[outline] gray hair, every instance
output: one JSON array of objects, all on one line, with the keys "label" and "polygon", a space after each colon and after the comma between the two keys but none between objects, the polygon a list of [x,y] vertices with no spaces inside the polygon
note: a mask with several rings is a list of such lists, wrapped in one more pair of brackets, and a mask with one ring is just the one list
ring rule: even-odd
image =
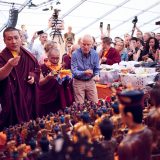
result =
[{"label": "gray hair", "polygon": [[93,37],[90,35],[89,34],[85,34],[83,37],[82,35],[81,42],[83,42],[83,40],[87,40],[91,41],[92,45],[94,41],[93,42]]},{"label": "gray hair", "polygon": [[60,57],[60,53],[58,49],[56,48],[52,48],[47,52],[48,54],[47,55],[49,58],[52,54],[53,55],[54,52],[54,55],[59,55]]}]

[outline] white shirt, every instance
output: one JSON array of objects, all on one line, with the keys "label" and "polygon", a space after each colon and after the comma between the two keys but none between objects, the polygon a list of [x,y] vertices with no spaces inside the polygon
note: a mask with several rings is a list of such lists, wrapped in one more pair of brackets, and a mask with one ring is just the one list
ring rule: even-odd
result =
[{"label": "white shirt", "polygon": [[43,57],[45,53],[44,48],[44,44],[43,46],[41,43],[37,44],[36,44],[33,46],[32,53],[39,62],[42,56],[43,54]]}]

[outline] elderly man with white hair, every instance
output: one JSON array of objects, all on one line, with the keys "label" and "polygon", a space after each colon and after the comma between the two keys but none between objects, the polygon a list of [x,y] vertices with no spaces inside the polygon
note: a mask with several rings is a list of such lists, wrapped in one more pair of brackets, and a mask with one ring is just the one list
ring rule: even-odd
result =
[{"label": "elderly man with white hair", "polygon": [[81,39],[80,48],[73,52],[71,60],[71,68],[73,76],[73,85],[75,101],[78,103],[83,104],[85,99],[86,98],[91,101],[96,103],[98,100],[97,90],[95,82],[99,80],[99,60],[98,53],[94,50],[92,48],[93,40],[92,36],[88,35],[84,35]]}]

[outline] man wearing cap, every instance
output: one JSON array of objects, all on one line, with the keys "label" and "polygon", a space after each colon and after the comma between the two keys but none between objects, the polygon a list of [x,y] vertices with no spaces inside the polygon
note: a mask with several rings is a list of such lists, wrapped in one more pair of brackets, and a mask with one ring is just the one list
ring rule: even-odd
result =
[{"label": "man wearing cap", "polygon": [[120,103],[119,107],[124,123],[126,123],[129,129],[127,134],[122,141],[119,146],[118,150],[119,160],[150,160],[151,156],[152,133],[148,128],[142,124],[143,113],[142,104],[143,95],[144,95],[143,91],[137,90],[131,90],[129,91],[124,91],[118,94],[118,96]]}]

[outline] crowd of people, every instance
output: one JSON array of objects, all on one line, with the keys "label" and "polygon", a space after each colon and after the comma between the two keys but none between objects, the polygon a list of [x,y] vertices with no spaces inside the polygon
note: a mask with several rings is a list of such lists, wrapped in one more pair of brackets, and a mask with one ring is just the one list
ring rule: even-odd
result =
[{"label": "crowd of people", "polygon": [[[48,34],[44,31],[35,32],[30,42],[28,44],[28,36],[24,25],[22,25],[22,30],[10,27],[6,28],[3,33],[4,42],[6,46],[0,53],[0,104],[2,109],[0,113],[0,130],[13,125],[20,124],[41,118],[51,113],[57,113],[59,109],[63,111],[68,107],[76,103],[75,110],[80,111],[86,99],[94,104],[98,104],[98,97],[96,84],[99,80],[101,64],[113,65],[122,61],[129,61],[160,62],[160,34],[142,33],[137,27],[137,32],[136,37],[132,37],[128,34],[124,35],[124,39],[117,37],[113,40],[109,37],[102,35],[101,40],[101,46],[97,46],[95,39],[92,35],[86,34],[81,37],[77,43],[75,41],[75,35],[72,31],[72,27],[68,27],[68,32],[64,36],[65,49],[61,51],[59,42],[48,40]],[[112,151],[111,160],[117,154],[120,160],[129,159],[129,160],[136,159],[140,160],[143,159],[150,160],[151,153],[159,153],[159,146],[158,138],[159,129],[157,126],[159,117],[159,103],[158,99],[159,91],[151,92],[151,97],[153,101],[154,110],[150,112],[146,119],[143,119],[143,105],[141,104],[144,92],[134,90],[118,93],[115,99],[119,99],[119,104],[117,101],[110,105],[110,108],[114,108],[113,106],[118,105],[121,113],[121,117],[128,127],[127,134],[119,143],[117,147],[114,147],[115,141],[110,142],[113,128],[112,123],[104,118],[99,121],[88,121],[88,114],[83,115],[82,121],[78,122],[78,129],[75,124],[70,123],[71,126],[76,128],[76,133],[81,133],[82,139],[87,140],[87,144],[96,144],[92,142],[105,138],[102,142],[102,151],[104,147],[108,148],[111,143],[113,146]],[[91,151],[93,146],[91,145],[84,154],[89,159],[95,158]],[[35,39],[39,37],[40,43],[35,45]],[[105,135],[107,129],[110,129],[110,135]],[[73,137],[67,142],[73,145]],[[98,111],[93,105],[91,110]],[[115,98],[111,97],[112,103]],[[118,134],[113,131],[113,135]],[[110,128],[106,129],[107,124]],[[87,109],[89,112],[89,105]],[[70,157],[72,152],[69,153]],[[144,120],[146,125],[144,125]]]}]

